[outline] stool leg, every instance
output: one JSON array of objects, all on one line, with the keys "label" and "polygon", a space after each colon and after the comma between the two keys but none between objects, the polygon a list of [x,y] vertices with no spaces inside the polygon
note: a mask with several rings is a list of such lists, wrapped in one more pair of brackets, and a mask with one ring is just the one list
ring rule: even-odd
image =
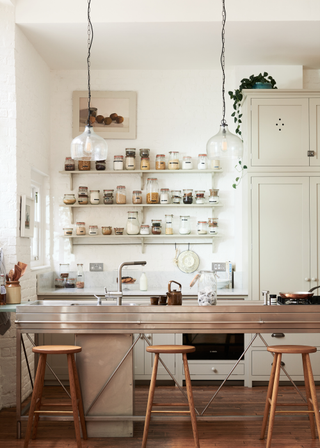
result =
[{"label": "stool leg", "polygon": [[315,418],[318,435],[319,439],[320,437],[320,425],[319,408],[314,381],[313,376],[311,364],[309,354],[305,355],[306,360],[306,364],[308,373],[310,390],[312,401]]},{"label": "stool leg", "polygon": [[315,427],[313,408],[311,400],[310,388],[308,372],[308,369],[306,361],[306,354],[302,354],[303,367],[305,386],[308,410],[313,412],[308,414],[310,425],[312,438],[314,439],[316,438]]},{"label": "stool leg", "polygon": [[[45,371],[47,355],[43,354],[39,356],[45,356],[44,368],[43,369],[41,373],[40,388],[38,392],[38,398],[35,411],[36,410],[40,410],[41,406],[42,396],[44,384]],[[40,415],[36,413],[34,418],[34,422],[32,434],[31,438],[36,440],[36,437]]]},{"label": "stool leg", "polygon": [[277,397],[279,385],[280,370],[281,366],[281,362],[282,354],[278,353],[280,354],[275,354],[274,361],[276,364],[276,368],[275,375],[274,384],[271,402],[271,407],[270,411],[269,424],[267,437],[266,448],[270,448],[272,436],[274,421],[275,414],[277,402]]},{"label": "stool leg", "polygon": [[41,354],[39,360],[34,386],[34,390],[33,391],[31,400],[28,420],[25,438],[24,443],[24,448],[27,448],[29,443],[32,428],[34,413],[39,399],[41,399],[41,395],[43,387],[44,377],[46,364],[46,360],[47,354]]},{"label": "stool leg", "polygon": [[77,444],[77,448],[81,448],[81,441],[80,428],[78,410],[75,383],[73,368],[72,359],[74,355],[72,354],[67,354],[68,365],[68,369],[70,388],[71,399],[72,405],[74,424]]},{"label": "stool leg", "polygon": [[274,356],[271,372],[268,387],[266,401],[265,405],[264,414],[261,432],[260,437],[261,440],[265,438],[265,436],[267,425],[269,415],[270,407],[270,402],[269,400],[271,399],[274,385],[275,378],[276,364],[276,357]]},{"label": "stool leg", "polygon": [[185,376],[187,392],[189,407],[191,418],[192,427],[194,439],[195,447],[198,448],[200,447],[199,443],[199,439],[197,425],[196,415],[194,406],[194,402],[192,390],[190,374],[188,364],[187,358],[187,354],[183,352],[183,360]]},{"label": "stool leg", "polygon": [[151,413],[152,409],[154,394],[156,383],[157,372],[158,366],[159,355],[157,352],[155,355],[152,374],[149,392],[147,407],[146,414],[144,429],[142,445],[142,448],[146,448],[148,433],[149,426],[151,417]]},{"label": "stool leg", "polygon": [[85,419],[83,406],[82,397],[79,379],[78,375],[77,368],[74,356],[72,356],[72,363],[75,382],[76,396],[77,394],[79,412],[81,427],[84,441],[85,440],[87,440],[87,435]]}]

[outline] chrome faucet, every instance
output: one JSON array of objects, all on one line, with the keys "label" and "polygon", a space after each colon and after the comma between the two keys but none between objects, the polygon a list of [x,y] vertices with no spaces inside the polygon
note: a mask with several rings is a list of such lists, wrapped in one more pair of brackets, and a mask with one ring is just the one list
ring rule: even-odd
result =
[{"label": "chrome faucet", "polygon": [[105,298],[113,298],[117,300],[117,305],[122,305],[122,299],[123,295],[122,288],[122,270],[123,266],[134,265],[140,265],[144,266],[148,262],[144,261],[134,261],[130,262],[124,262],[118,266],[118,291],[116,292],[108,292],[106,286],[105,289]]}]

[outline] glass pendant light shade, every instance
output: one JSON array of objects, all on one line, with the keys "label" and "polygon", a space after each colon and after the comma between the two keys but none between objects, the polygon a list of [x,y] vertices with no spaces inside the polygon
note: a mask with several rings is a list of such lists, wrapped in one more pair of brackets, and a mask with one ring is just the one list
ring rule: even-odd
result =
[{"label": "glass pendant light shade", "polygon": [[227,124],[221,124],[220,127],[219,132],[208,140],[206,148],[208,158],[212,160],[224,158],[241,158],[243,151],[243,143],[241,139],[237,136],[231,133],[228,129]]},{"label": "glass pendant light shade", "polygon": [[82,134],[76,137],[72,140],[71,147],[71,155],[72,159],[77,160],[88,160],[92,161],[101,160],[106,160],[108,153],[108,146],[106,140],[104,139],[94,132],[92,126],[86,125],[85,130]]}]

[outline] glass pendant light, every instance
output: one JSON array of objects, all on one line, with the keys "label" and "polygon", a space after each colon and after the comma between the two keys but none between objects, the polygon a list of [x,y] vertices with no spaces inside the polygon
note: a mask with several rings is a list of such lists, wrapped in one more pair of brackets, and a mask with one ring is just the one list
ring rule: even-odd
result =
[{"label": "glass pendant light", "polygon": [[223,115],[220,126],[220,129],[218,133],[209,139],[207,143],[206,150],[209,159],[214,160],[222,158],[241,158],[243,150],[243,142],[239,137],[233,134],[228,130],[228,126],[225,117],[225,41],[225,29],[226,17],[225,0],[222,0],[222,48],[220,60],[222,71],[222,89],[223,111]]},{"label": "glass pendant light", "polygon": [[93,28],[90,17],[90,12],[91,0],[88,0],[88,7],[87,11],[88,19],[88,47],[87,62],[88,84],[88,117],[84,132],[72,140],[71,147],[71,157],[75,160],[88,160],[92,161],[101,160],[107,160],[108,146],[106,140],[94,132],[93,128],[90,122],[91,87],[90,86],[90,58],[93,39]]}]

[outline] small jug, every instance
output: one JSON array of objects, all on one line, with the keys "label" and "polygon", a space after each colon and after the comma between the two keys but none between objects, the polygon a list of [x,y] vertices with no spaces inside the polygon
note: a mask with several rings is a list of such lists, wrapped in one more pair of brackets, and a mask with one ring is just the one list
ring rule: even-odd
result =
[{"label": "small jug", "polygon": [[[168,291],[167,293],[168,305],[182,305],[182,301],[181,284],[175,281],[170,281],[168,284]],[[175,283],[179,286],[178,290],[175,290],[171,291],[171,283]]]}]

